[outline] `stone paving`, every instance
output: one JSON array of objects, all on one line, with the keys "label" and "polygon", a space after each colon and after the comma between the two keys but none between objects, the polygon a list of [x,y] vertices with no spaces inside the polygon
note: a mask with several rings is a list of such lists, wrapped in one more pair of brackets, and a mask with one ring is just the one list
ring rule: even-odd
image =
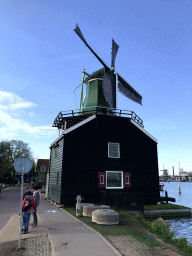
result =
[{"label": "stone paving", "polygon": [[49,243],[49,240],[47,235],[42,236],[36,237],[26,239],[23,244],[23,246],[26,250],[25,255],[28,256],[50,256],[51,254],[51,247]]},{"label": "stone paving", "polygon": [[149,248],[132,236],[128,235],[122,235],[118,236],[106,236],[110,243],[112,243],[122,255],[129,256],[152,256],[152,255],[149,250]]}]

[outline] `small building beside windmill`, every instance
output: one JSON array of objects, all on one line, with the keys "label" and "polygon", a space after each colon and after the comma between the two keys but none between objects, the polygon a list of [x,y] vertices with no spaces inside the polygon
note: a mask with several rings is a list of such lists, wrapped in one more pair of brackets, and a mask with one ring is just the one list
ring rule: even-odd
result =
[{"label": "small building beside windmill", "polygon": [[36,171],[36,175],[35,175],[37,180],[35,181],[40,182],[44,185],[46,185],[47,173],[49,173],[49,159],[39,159],[37,160]]},{"label": "small building beside windmill", "polygon": [[[49,175],[48,198],[62,205],[75,205],[77,195],[81,195],[85,203],[94,203],[122,207],[126,209],[136,208],[143,204],[155,204],[160,200],[158,167],[157,140],[149,133],[144,128],[143,121],[132,111],[118,110],[116,102],[117,93],[117,89],[128,98],[136,102],[141,104],[142,96],[118,73],[114,74],[114,68],[109,68],[105,67],[89,75],[83,69],[82,88],[81,92],[83,92],[83,83],[86,83],[86,94],[83,98],[83,93],[81,93],[80,106],[79,110],[60,112],[57,116],[54,121],[53,127],[57,127],[61,132],[60,136],[50,145],[50,166]],[[112,51],[116,48],[116,53],[111,55],[115,57],[118,49],[113,40]],[[79,27],[76,32],[80,33]]]}]

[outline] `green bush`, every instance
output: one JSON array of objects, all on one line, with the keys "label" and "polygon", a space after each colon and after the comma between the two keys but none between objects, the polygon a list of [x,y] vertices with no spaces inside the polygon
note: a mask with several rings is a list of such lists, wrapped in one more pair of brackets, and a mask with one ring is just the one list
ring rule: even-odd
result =
[{"label": "green bush", "polygon": [[158,235],[159,235],[163,238],[167,240],[169,240],[173,238],[174,234],[174,232],[169,230],[168,226],[163,222],[160,220],[155,220],[155,221],[151,223],[151,230]]},{"label": "green bush", "polygon": [[172,244],[182,252],[183,252],[185,256],[191,256],[192,254],[192,244],[188,244],[187,240],[184,236],[184,238],[179,238],[181,239],[175,238],[174,238],[171,240]]},{"label": "green bush", "polygon": [[170,230],[167,224],[160,220],[158,220],[158,219],[152,222],[150,222],[146,220],[140,215],[136,215],[135,218],[139,221],[137,222],[145,228],[154,233],[164,240],[166,240],[167,241],[172,239],[175,233],[175,232]]}]

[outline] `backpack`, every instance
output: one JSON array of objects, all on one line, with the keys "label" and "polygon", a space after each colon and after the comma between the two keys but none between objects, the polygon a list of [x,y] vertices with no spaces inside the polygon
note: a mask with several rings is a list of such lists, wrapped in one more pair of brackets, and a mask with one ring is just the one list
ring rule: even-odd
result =
[{"label": "backpack", "polygon": [[26,200],[25,203],[23,212],[24,211],[25,213],[30,207],[31,209],[32,205],[31,200]]}]

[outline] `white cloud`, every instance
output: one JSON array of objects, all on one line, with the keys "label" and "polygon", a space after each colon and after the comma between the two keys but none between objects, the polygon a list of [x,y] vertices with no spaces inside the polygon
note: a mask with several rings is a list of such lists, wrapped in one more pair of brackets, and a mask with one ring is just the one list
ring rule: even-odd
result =
[{"label": "white cloud", "polygon": [[[0,91],[0,135],[1,139],[8,139],[20,136],[28,136],[32,135],[36,137],[42,136],[43,135],[50,136],[55,134],[56,132],[54,128],[50,126],[32,126],[22,118],[15,118],[15,114],[13,113],[15,110],[26,109],[37,106],[37,105],[31,102],[26,102],[25,100],[13,93],[2,91]],[[35,115],[34,113],[29,113],[28,116],[31,117]]]},{"label": "white cloud", "polygon": [[33,118],[35,115],[36,114],[31,112],[27,114],[29,118]]},{"label": "white cloud", "polygon": [[20,97],[15,94],[10,92],[0,91],[0,109],[7,110],[5,111],[11,110],[15,110],[25,108],[33,107],[37,106],[37,105],[31,102],[27,102]]}]

